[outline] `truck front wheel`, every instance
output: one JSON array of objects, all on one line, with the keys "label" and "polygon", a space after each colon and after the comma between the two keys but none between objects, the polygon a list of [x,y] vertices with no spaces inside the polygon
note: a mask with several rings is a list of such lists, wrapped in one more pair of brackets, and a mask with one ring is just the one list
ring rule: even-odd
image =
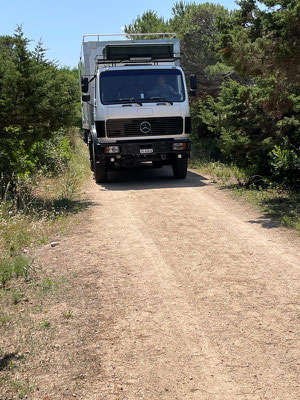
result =
[{"label": "truck front wheel", "polygon": [[93,143],[91,138],[90,137],[88,142],[89,158],[89,162],[91,171],[94,172],[94,156],[93,147]]},{"label": "truck front wheel", "polygon": [[186,158],[176,158],[172,165],[173,170],[173,174],[176,179],[183,179],[186,177],[187,173],[188,159]]},{"label": "truck front wheel", "polygon": [[107,182],[107,164],[105,161],[101,161],[97,163],[94,163],[94,175],[96,183],[103,183]]}]

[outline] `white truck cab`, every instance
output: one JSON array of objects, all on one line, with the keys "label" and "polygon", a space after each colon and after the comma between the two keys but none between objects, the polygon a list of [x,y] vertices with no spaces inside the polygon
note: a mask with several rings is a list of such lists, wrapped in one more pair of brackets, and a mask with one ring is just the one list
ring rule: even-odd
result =
[{"label": "white truck cab", "polygon": [[[103,35],[84,35],[79,67],[82,95],[82,116],[84,136],[89,148],[91,168],[94,172],[96,183],[106,182],[108,178],[108,171],[116,166],[131,167],[144,162],[151,162],[155,168],[165,165],[172,165],[175,178],[185,178],[187,171],[187,163],[190,152],[190,142],[191,122],[186,84],[184,74],[179,64],[180,54],[180,45],[174,34],[155,34],[160,39],[139,39],[135,39],[136,35],[129,35],[130,39],[124,40],[101,40]],[[195,93],[196,88],[195,78],[192,76],[191,87]],[[165,38],[168,35],[172,38]]]}]

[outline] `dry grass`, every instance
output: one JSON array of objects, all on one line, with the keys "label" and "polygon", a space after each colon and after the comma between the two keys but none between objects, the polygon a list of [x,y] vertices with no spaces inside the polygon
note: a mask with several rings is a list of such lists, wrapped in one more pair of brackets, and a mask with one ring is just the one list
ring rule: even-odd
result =
[{"label": "dry grass", "polygon": [[[36,264],[33,258],[34,249],[39,246],[50,246],[50,242],[70,232],[75,225],[80,221],[80,211],[86,208],[87,204],[82,197],[81,190],[85,178],[89,172],[88,159],[86,147],[75,131],[72,135],[74,153],[69,165],[58,177],[48,178],[39,176],[15,182],[13,191],[7,186],[4,191],[2,186],[2,200],[0,204],[0,398],[8,400],[15,399],[31,398],[34,392],[39,389],[35,380],[29,377],[26,371],[30,369],[30,363],[33,358],[38,359],[38,352],[50,345],[56,323],[48,316],[47,309],[49,302],[55,302],[60,293],[68,290],[69,278],[59,275],[54,271],[47,271]],[[67,321],[73,318],[73,313],[70,308],[60,312],[61,319]]]},{"label": "dry grass", "polygon": [[209,175],[216,183],[224,188],[232,191],[235,196],[242,197],[250,203],[258,207],[268,217],[272,219],[277,223],[282,226],[296,230],[300,232],[300,194],[295,192],[284,190],[280,188],[253,187],[245,184],[246,179],[242,172],[235,166],[230,166],[217,162],[201,162],[196,159],[192,159],[189,167],[196,169],[201,173]]},{"label": "dry grass", "polygon": [[69,164],[60,175],[52,178],[46,178],[41,176],[37,176],[26,179],[16,180],[7,184],[2,190],[3,195],[0,201],[0,254],[6,257],[18,254],[27,248],[50,241],[57,233],[65,230],[69,216],[75,214],[85,207],[85,205],[80,196],[80,191],[81,183],[87,175],[89,170],[86,147],[76,132],[73,132],[73,139],[75,151]]},{"label": "dry grass", "polygon": [[[70,280],[63,276],[57,276],[54,270],[52,278],[49,275],[49,271],[47,271],[48,276],[45,278],[46,271],[38,266],[34,266],[37,267],[32,271],[30,279],[26,282],[20,278],[11,280],[5,289],[2,289],[0,297],[1,306],[0,319],[1,344],[0,349],[0,386],[2,386],[1,393],[4,399],[27,398],[31,398],[30,394],[39,389],[37,383],[30,375],[32,365],[32,359],[38,362],[41,353],[43,349],[51,347],[53,335],[55,331],[57,322],[48,312],[51,304],[55,304],[58,298],[65,295],[69,288],[70,284]],[[61,315],[61,320],[67,318]]]}]

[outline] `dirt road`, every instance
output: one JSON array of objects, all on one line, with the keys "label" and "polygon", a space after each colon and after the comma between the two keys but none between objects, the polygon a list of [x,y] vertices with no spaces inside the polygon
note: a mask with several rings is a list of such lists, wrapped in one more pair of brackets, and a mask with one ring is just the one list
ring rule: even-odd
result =
[{"label": "dirt road", "polygon": [[40,357],[47,360],[48,370],[37,365],[34,372],[41,390],[32,396],[39,400],[47,395],[51,400],[77,398],[84,400],[143,399],[214,400],[299,399],[299,315],[300,241],[296,234],[277,228],[270,222],[200,175],[190,172],[184,181],[174,180],[168,168],[160,170],[146,169],[133,172],[120,172],[113,175],[110,183],[100,186],[91,181],[86,195],[92,204],[85,213],[85,218],[72,236],[63,239],[58,247],[41,249],[39,253],[40,263],[75,276],[72,289],[65,293],[64,303],[54,303],[47,313],[54,320],[62,308],[71,309],[75,317],[66,322],[56,323],[57,330],[52,338],[53,348],[50,360],[43,352]]}]

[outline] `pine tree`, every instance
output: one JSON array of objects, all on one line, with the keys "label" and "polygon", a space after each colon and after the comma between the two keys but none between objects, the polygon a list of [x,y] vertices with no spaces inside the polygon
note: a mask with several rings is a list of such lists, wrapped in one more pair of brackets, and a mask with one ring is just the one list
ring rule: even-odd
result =
[{"label": "pine tree", "polygon": [[49,139],[59,130],[71,125],[76,121],[78,113],[77,104],[79,97],[79,92],[77,80],[69,71],[61,69],[54,63],[47,60],[41,41],[32,53],[28,48],[29,40],[25,38],[21,27],[18,27],[14,36],[0,37],[0,173],[8,178],[13,174],[23,174],[31,171],[38,161],[39,155],[36,151],[36,144]]}]

